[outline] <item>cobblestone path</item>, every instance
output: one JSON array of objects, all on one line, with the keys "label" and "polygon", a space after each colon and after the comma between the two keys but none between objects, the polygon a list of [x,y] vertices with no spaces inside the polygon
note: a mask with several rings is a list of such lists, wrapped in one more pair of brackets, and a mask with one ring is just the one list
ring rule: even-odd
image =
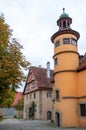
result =
[{"label": "cobblestone path", "polygon": [[40,121],[36,120],[38,121],[34,120],[35,121],[28,120],[24,120],[10,119],[6,119],[1,122],[0,123],[0,130],[86,130],[86,128],[59,128],[55,126],[48,121]]}]

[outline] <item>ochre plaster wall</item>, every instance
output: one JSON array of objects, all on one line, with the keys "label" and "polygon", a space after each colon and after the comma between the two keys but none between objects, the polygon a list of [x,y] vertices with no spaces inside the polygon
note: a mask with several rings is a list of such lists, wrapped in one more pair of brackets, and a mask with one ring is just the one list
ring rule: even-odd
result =
[{"label": "ochre plaster wall", "polygon": [[[76,70],[79,65],[79,58],[78,53],[77,46],[70,44],[63,44],[63,38],[73,38],[77,40],[76,36],[71,34],[62,34],[54,39],[54,43],[59,40],[60,40],[60,45],[58,47],[54,47],[54,59],[57,58],[58,58],[58,64],[54,67],[55,81],[55,90],[59,90],[60,100],[55,102],[55,112],[59,111],[60,113],[60,120],[61,126],[66,127],[70,127],[77,126],[75,127],[79,126],[79,118],[78,103],[78,99],[76,98],[78,94],[77,90],[78,84],[78,79]],[[70,42],[71,44],[71,41]]]},{"label": "ochre plaster wall", "polygon": [[[78,73],[78,96],[80,97],[79,100],[78,105],[82,104],[80,103],[85,103],[86,105],[86,70],[83,71],[79,72]],[[82,117],[79,112],[79,118],[80,126],[85,126],[86,128],[86,117]],[[80,112],[80,109],[79,110]]]},{"label": "ochre plaster wall", "polygon": [[73,99],[61,99],[61,102],[55,103],[55,108],[56,108],[58,109],[54,111],[56,111],[60,110],[61,118],[60,116],[61,120],[61,126],[64,127],[72,127],[76,126],[76,128],[79,124],[79,120],[78,122],[79,119],[77,115],[78,115],[78,111],[77,107],[78,103],[77,105],[77,100]]}]

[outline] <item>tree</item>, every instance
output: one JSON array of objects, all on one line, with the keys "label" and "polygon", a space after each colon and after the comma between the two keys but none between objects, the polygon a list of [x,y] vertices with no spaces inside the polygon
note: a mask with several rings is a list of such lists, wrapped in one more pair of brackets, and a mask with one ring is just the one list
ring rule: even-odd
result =
[{"label": "tree", "polygon": [[0,95],[0,99],[1,103],[0,102],[0,107],[8,107],[9,108],[13,102],[15,93],[10,87],[9,89],[7,89],[4,93],[4,95]]},{"label": "tree", "polygon": [[9,26],[5,21],[5,19],[3,15],[1,15],[0,18],[0,96],[3,95],[4,91],[9,89],[10,87],[14,89],[18,88],[20,83],[21,83],[21,81],[25,79],[24,71],[23,70],[28,68],[30,64],[31,63],[27,61],[25,57],[21,51],[22,48],[23,50],[23,46],[19,43],[17,39],[12,37],[12,31]]},{"label": "tree", "polygon": [[10,39],[10,38],[12,35],[12,30],[10,29],[8,24],[6,22],[5,24],[5,19],[3,14],[1,14],[0,17],[0,46],[4,47],[6,49],[9,43]]},{"label": "tree", "polygon": [[24,99],[22,98],[23,99],[19,100],[17,105],[15,106],[16,110],[23,111],[24,105]]}]

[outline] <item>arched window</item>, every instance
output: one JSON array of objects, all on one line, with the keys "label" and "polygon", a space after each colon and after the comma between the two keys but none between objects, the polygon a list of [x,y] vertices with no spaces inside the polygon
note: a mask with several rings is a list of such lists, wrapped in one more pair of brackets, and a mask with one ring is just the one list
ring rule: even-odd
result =
[{"label": "arched window", "polygon": [[66,21],[63,21],[63,26],[65,29],[66,25]]},{"label": "arched window", "polygon": [[69,22],[67,22],[67,26],[69,27]]},{"label": "arched window", "polygon": [[60,28],[61,26],[61,21],[60,23]]}]

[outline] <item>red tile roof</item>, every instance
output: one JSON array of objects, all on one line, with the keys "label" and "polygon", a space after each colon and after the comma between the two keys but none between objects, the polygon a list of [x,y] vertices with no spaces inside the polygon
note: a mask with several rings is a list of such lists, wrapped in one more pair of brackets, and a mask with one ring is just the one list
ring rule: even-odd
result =
[{"label": "red tile roof", "polygon": [[80,64],[77,70],[79,72],[86,69],[86,52],[85,54],[80,60]]},{"label": "red tile roof", "polygon": [[38,84],[38,87],[43,88],[47,88],[45,87],[49,88],[53,88],[52,87],[51,81],[53,77],[53,70],[50,70],[50,78],[48,78],[47,73],[47,69],[44,68],[32,67],[32,71]]},{"label": "red tile roof", "polygon": [[[27,85],[29,74],[30,76],[30,71],[34,76],[36,82],[37,88],[38,89],[52,89],[53,85],[51,82],[53,79],[53,70],[50,70],[50,78],[48,78],[47,73],[47,69],[39,67],[36,67],[32,66],[32,68],[31,66],[28,74],[26,83]],[[26,88],[26,84],[25,86],[24,90],[23,95],[24,93]],[[32,91],[33,91],[33,90],[32,89]]]},{"label": "red tile roof", "polygon": [[15,94],[14,101],[12,104],[12,106],[16,106],[17,105],[19,100],[21,100],[23,96],[22,93],[23,92],[18,92]]}]

